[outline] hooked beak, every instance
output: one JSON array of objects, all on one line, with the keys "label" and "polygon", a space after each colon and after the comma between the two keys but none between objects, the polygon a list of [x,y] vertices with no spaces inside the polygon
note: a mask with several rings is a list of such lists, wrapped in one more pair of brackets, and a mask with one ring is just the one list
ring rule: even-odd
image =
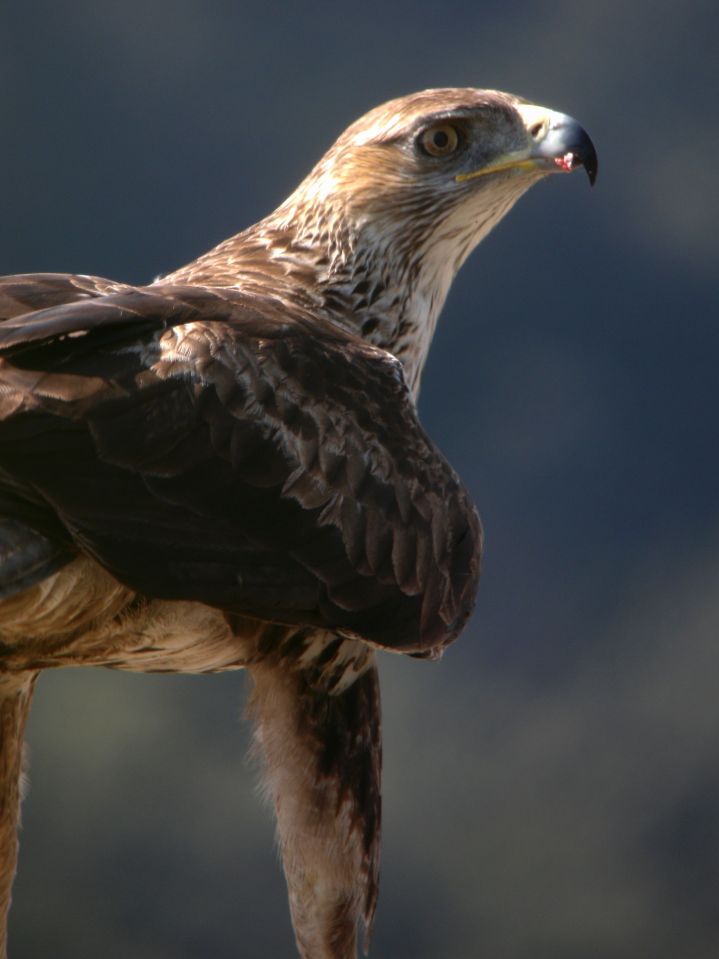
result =
[{"label": "hooked beak", "polygon": [[527,135],[527,144],[525,148],[502,155],[488,165],[476,171],[459,175],[456,180],[463,181],[490,174],[510,170],[538,171],[543,173],[572,172],[579,167],[584,167],[591,185],[595,183],[598,170],[598,159],[593,143],[583,127],[573,117],[531,104],[519,104],[516,108],[523,119]]}]

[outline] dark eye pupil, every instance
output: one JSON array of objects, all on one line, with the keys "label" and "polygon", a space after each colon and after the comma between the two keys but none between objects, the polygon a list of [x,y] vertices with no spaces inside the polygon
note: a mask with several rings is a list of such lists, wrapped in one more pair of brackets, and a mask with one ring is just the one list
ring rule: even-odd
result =
[{"label": "dark eye pupil", "polygon": [[449,142],[449,138],[448,134],[444,131],[436,131],[433,137],[433,143],[438,149],[442,149],[448,146]]}]

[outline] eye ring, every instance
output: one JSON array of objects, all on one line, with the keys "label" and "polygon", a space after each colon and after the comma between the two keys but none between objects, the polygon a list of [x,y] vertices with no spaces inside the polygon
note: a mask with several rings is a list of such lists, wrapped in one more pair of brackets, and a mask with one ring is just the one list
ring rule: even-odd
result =
[{"label": "eye ring", "polygon": [[431,156],[437,158],[449,156],[459,148],[460,138],[456,127],[448,123],[439,123],[431,126],[421,133],[418,141],[422,151]]}]

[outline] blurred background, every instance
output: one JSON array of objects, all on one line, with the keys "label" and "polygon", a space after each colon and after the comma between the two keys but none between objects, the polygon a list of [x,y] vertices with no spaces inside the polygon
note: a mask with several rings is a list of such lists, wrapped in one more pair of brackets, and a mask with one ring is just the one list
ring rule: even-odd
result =
[{"label": "blurred background", "polygon": [[[424,424],[471,489],[485,522],[487,547],[477,614],[439,666],[384,656],[385,816],[382,887],[372,959],[677,959],[708,959],[719,954],[719,444],[717,440],[719,137],[717,124],[719,8],[712,0],[494,2],[284,3],[219,0],[27,0],[0,7],[0,272],[71,271],[142,283],[185,262],[275,208],[350,121],[384,99],[429,86],[464,85],[505,89],[578,117],[600,152],[600,175],[593,192],[582,174],[535,187],[466,264],[449,298],[426,371],[420,405]],[[43,675],[29,727],[31,770],[11,931],[13,959],[290,958],[295,955],[270,815],[257,798],[242,713],[247,691],[244,677],[147,677],[86,670]]]}]

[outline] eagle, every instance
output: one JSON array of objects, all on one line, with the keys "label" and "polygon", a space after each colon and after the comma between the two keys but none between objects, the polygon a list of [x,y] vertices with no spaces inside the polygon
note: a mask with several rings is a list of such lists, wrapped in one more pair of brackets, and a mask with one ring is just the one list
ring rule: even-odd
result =
[{"label": "eagle", "polygon": [[416,405],[422,371],[446,293],[462,263],[526,190],[547,175],[583,167],[593,184],[598,162],[590,137],[573,118],[500,91],[453,88],[425,90],[372,109],[343,133],[291,195],[273,213],[174,272],[141,287],[87,275],[29,274],[0,278],[0,926],[0,955],[6,955],[5,927],[16,863],[24,728],[37,676],[45,668],[87,665],[137,671],[207,673],[246,668],[252,679],[250,706],[266,792],[273,804],[297,947],[301,959],[352,959],[362,928],[367,949],[378,893],[381,749],[378,650],[434,659],[460,634],[472,611],[480,573],[481,524],[466,488],[419,424]]}]

